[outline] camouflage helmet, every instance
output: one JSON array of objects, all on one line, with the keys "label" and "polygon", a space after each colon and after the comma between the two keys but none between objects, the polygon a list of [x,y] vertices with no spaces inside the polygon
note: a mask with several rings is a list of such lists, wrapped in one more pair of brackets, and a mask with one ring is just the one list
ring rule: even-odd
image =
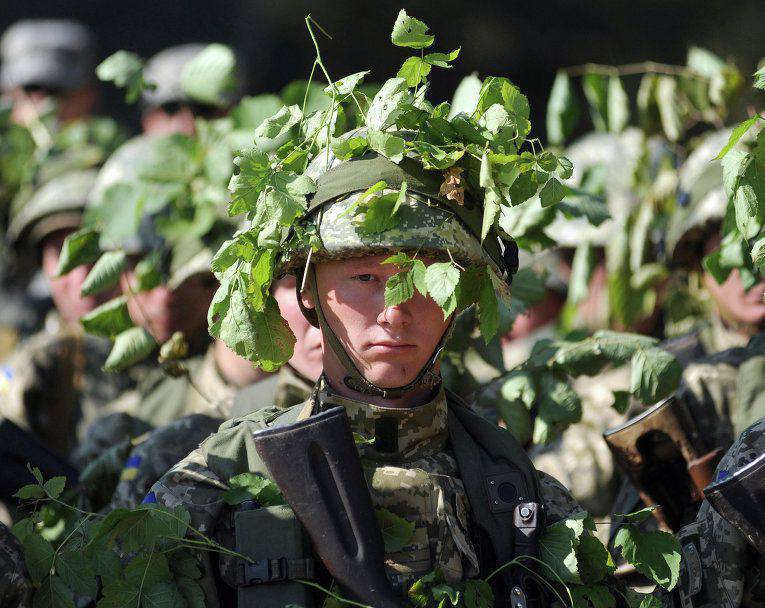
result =
[{"label": "camouflage helmet", "polygon": [[227,106],[234,101],[242,87],[242,74],[235,62],[234,73],[235,86],[229,93],[222,98],[214,102],[208,99],[198,99],[191,95],[184,85],[184,70],[192,60],[199,56],[210,45],[202,43],[190,43],[166,48],[158,53],[148,60],[144,74],[147,82],[153,84],[155,88],[144,90],[142,95],[144,104],[149,107],[156,107],[169,103],[177,103],[181,104],[198,103],[219,107]]},{"label": "camouflage helmet", "polygon": [[0,89],[9,90],[18,87],[39,86],[64,91],[77,89],[92,80],[95,63],[95,44],[93,35],[85,25],[76,21],[65,19],[31,19],[17,22],[7,29],[0,40],[0,56],[2,63],[0,70]]},{"label": "camouflage helmet", "polygon": [[719,228],[726,214],[728,198],[723,186],[721,164],[714,159],[730,137],[730,129],[724,129],[706,135],[698,146],[688,157],[679,171],[679,181],[678,204],[669,222],[666,239],[666,247],[668,259],[673,265],[689,268],[694,268],[699,266],[704,255],[704,244],[712,232]]},{"label": "camouflage helmet", "polygon": [[[417,161],[406,158],[397,164],[374,152],[344,162],[326,150],[318,153],[304,173],[317,182],[317,191],[310,201],[307,223],[315,226],[322,246],[312,254],[312,260],[333,259],[378,255],[400,251],[441,260],[453,259],[463,265],[488,266],[499,275],[510,280],[517,267],[517,246],[506,238],[501,246],[497,234],[492,230],[482,244],[480,237],[483,210],[467,198],[464,205],[448,199],[439,193],[445,177],[440,171],[424,171]],[[403,180],[407,183],[406,192],[397,211],[398,219],[395,226],[381,232],[371,233],[363,229],[361,210],[358,204],[367,189],[382,180],[388,185],[374,194],[382,195],[399,193]],[[290,261],[291,267],[303,259],[298,256]],[[354,131],[342,137],[357,135],[363,131]]]},{"label": "camouflage helmet", "polygon": [[584,218],[569,219],[558,216],[544,231],[562,247],[576,247],[584,241],[601,247],[606,244],[616,229],[625,222],[630,213],[639,204],[632,187],[632,179],[642,153],[645,140],[643,133],[637,128],[628,128],[620,134],[595,132],[587,134],[569,146],[564,155],[573,163],[574,171],[567,184],[575,187],[582,185],[586,173],[595,170],[603,170],[603,185],[606,202],[611,217],[598,226],[594,226]]},{"label": "camouflage helmet", "polygon": [[40,186],[12,218],[8,230],[9,241],[18,246],[35,247],[47,236],[60,229],[76,229],[81,225],[83,214],[96,179],[97,170],[91,169],[68,172],[54,178]]}]

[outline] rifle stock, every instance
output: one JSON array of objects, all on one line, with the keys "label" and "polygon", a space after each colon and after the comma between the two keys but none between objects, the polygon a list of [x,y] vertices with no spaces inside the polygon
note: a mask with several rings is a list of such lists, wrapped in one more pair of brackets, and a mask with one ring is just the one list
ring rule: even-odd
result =
[{"label": "rifle stock", "polygon": [[663,527],[676,531],[693,515],[694,506],[703,499],[703,488],[713,479],[714,469],[721,456],[721,450],[707,450],[693,420],[684,403],[673,395],[619,426],[605,432],[604,437],[618,464],[632,482],[647,505],[658,505],[654,515]]}]

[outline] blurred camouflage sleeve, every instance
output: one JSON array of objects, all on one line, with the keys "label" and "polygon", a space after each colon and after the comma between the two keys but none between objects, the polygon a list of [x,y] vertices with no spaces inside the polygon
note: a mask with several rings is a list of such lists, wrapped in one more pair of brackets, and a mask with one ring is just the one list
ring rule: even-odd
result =
[{"label": "blurred camouflage sleeve", "polygon": [[207,437],[218,429],[221,420],[201,414],[194,414],[154,430],[143,442],[137,444],[126,458],[109,509],[122,508],[131,509],[140,504],[151,488],[167,471],[191,452]]},{"label": "blurred camouflage sleeve", "polygon": [[541,499],[545,509],[545,524],[549,525],[561,520],[574,517],[584,512],[582,508],[565,487],[553,477],[543,472],[538,471],[540,486]]},{"label": "blurred camouflage sleeve", "polygon": [[26,608],[32,605],[32,583],[26,570],[22,548],[20,543],[7,527],[0,523],[0,605],[4,608]]},{"label": "blurred camouflage sleeve", "polygon": [[[712,508],[709,502],[704,500],[694,523],[683,528],[678,534],[682,549],[681,575],[679,585],[672,595],[665,598],[665,606],[676,606],[684,608],[761,608],[765,606],[765,556],[759,555],[740,532]],[[753,460],[765,451],[765,419],[761,419],[745,431],[719,463],[716,474],[732,473]]]}]

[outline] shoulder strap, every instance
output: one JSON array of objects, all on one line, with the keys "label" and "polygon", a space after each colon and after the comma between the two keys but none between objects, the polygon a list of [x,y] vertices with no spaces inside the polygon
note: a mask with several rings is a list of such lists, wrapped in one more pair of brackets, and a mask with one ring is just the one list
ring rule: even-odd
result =
[{"label": "shoulder strap", "polygon": [[[518,555],[536,555],[538,551],[536,539],[544,524],[539,479],[536,471],[526,453],[509,431],[496,426],[472,410],[454,394],[447,391],[449,437],[469,501],[474,522],[493,550],[490,567],[495,568],[510,561]],[[507,569],[501,574],[508,590],[519,588],[521,593],[526,594],[525,573],[517,569]],[[526,605],[536,605],[530,597],[526,597]]]}]

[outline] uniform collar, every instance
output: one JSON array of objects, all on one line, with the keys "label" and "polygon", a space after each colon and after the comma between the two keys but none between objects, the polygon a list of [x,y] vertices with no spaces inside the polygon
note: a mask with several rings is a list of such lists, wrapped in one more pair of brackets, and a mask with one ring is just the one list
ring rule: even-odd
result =
[{"label": "uniform collar", "polygon": [[443,450],[447,439],[447,404],[443,388],[439,388],[434,397],[426,403],[415,407],[405,408],[389,408],[338,395],[329,386],[323,376],[319,381],[315,398],[320,411],[335,406],[343,406],[346,410],[352,431],[359,436],[359,451],[363,457],[374,460],[401,461],[410,460],[430,455]]}]

